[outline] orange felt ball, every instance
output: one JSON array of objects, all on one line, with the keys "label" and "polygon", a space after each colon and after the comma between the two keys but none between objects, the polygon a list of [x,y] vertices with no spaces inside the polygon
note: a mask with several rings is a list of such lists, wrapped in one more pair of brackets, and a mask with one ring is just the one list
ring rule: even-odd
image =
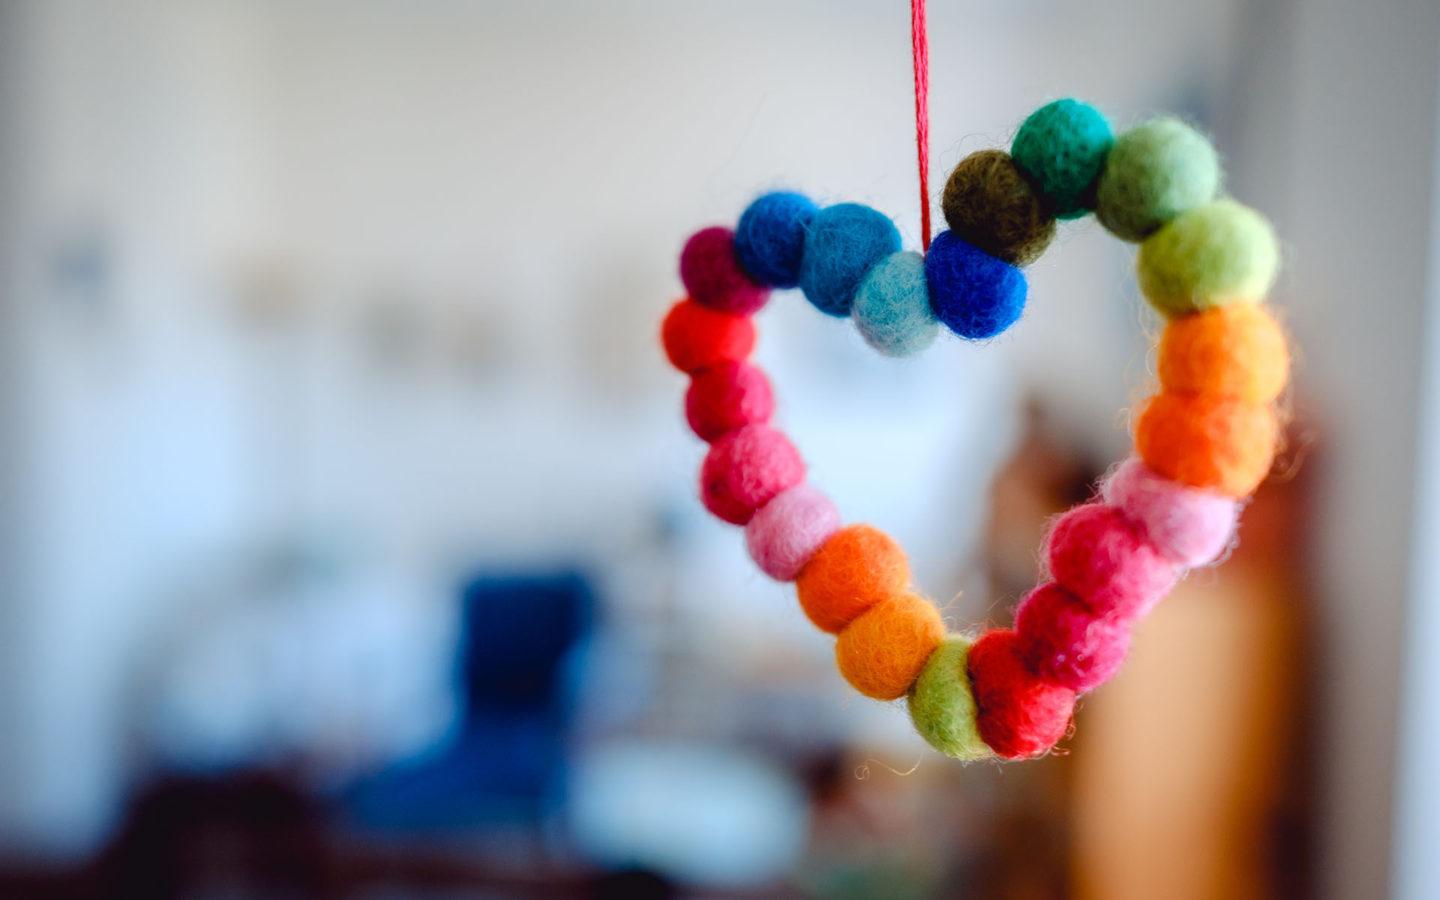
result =
[{"label": "orange felt ball", "polygon": [[806,614],[818,628],[836,634],[876,603],[903,593],[909,587],[910,573],[904,550],[885,533],[869,525],[858,524],[844,527],[830,536],[800,572],[796,580],[799,601]]},{"label": "orange felt ball", "polygon": [[842,674],[856,690],[874,699],[891,700],[904,696],[920,674],[931,654],[943,640],[945,631],[939,610],[927,600],[915,594],[901,594],[881,601],[854,620],[840,633],[836,646],[837,664]]},{"label": "orange felt ball", "polygon": [[1251,404],[1214,396],[1163,392],[1152,397],[1135,422],[1135,449],[1149,467],[1164,477],[1194,487],[1210,489],[1237,498],[1253,492],[1269,471],[1277,445],[1279,428],[1275,412],[1267,405]]},{"label": "orange felt ball", "polygon": [[1261,306],[1250,304],[1234,304],[1172,319],[1159,344],[1158,365],[1160,381],[1166,390],[1228,397],[1255,404],[1269,403],[1284,389],[1288,376],[1290,359],[1284,332],[1272,316]]}]

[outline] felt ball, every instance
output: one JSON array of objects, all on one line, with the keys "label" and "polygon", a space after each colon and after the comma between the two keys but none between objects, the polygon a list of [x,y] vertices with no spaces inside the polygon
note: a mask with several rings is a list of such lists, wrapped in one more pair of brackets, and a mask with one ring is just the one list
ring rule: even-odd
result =
[{"label": "felt ball", "polygon": [[804,479],[805,466],[799,453],[782,432],[763,424],[752,424],[728,433],[713,443],[702,465],[700,484],[702,498],[707,509],[723,520],[738,525],[746,524],[757,509],[782,492],[800,483]]},{"label": "felt ball", "polygon": [[933,748],[953,758],[968,761],[988,758],[995,755],[979,735],[976,708],[967,671],[968,652],[972,641],[964,635],[948,635],[931,655],[911,689],[907,700],[910,717],[917,731]]},{"label": "felt ball", "polygon": [[1119,622],[1128,622],[1144,614],[1164,597],[1175,583],[1178,574],[1174,565],[1149,543],[1140,527],[1117,509],[1101,502],[1076,506],[1057,518],[1049,534],[1046,551],[1049,572],[1053,580],[1075,595],[1097,615]]},{"label": "felt ball", "polygon": [[969,649],[967,666],[977,712],[977,726],[983,740],[999,756],[1009,759],[1033,757],[1044,753],[1064,736],[1073,710],[1075,693],[1062,685],[1047,680],[1032,672],[1021,655],[1018,636],[1011,630],[994,630],[982,635]]},{"label": "felt ball", "polygon": [[1234,499],[1209,491],[1189,487],[1163,477],[1148,468],[1141,459],[1133,457],[1118,465],[1102,483],[1101,492],[1105,502],[1119,509],[1142,528],[1149,543],[1170,561],[1187,568],[1202,566],[1212,561],[1229,546],[1234,534],[1240,506]]},{"label": "felt ball", "polygon": [[741,214],[734,237],[736,254],[742,267],[757,282],[779,288],[793,288],[798,286],[806,233],[819,207],[801,194],[789,192],[771,192],[758,198]]},{"label": "felt ball", "polygon": [[1145,123],[1118,136],[1108,156],[1097,187],[1096,216],[1108,230],[1124,240],[1138,242],[1180,214],[1213,199],[1220,185],[1221,169],[1215,149],[1203,135],[1178,119],[1162,118]]},{"label": "felt ball", "polygon": [[1142,460],[1159,475],[1192,487],[1210,489],[1232,498],[1251,494],[1268,474],[1279,439],[1279,424],[1272,407],[1203,395],[1189,395],[1163,392],[1151,398],[1135,422],[1135,447]]},{"label": "felt ball", "polygon": [[681,278],[691,298],[705,306],[719,311],[748,315],[760,309],[768,300],[769,290],[766,286],[756,283],[741,267],[736,257],[732,232],[727,228],[716,226],[700,230],[690,237],[682,250],[679,268]]},{"label": "felt ball", "polygon": [[1232,200],[1222,199],[1191,209],[1162,226],[1141,244],[1136,263],[1141,292],[1162,313],[1173,316],[1239,302],[1259,302],[1273,285],[1279,258],[1277,243],[1269,223],[1256,211]]},{"label": "felt ball", "polygon": [[1128,624],[1098,615],[1085,603],[1061,586],[1052,582],[1039,586],[1024,598],[1017,609],[1014,628],[1021,656],[1033,672],[1078,694],[1088,692],[1111,678],[1120,668],[1129,649],[1131,634]]},{"label": "felt ball", "polygon": [[693,431],[703,440],[713,441],[726,433],[748,424],[768,421],[775,407],[771,385],[762,370],[745,362],[726,361],[695,372],[685,398],[686,417]]},{"label": "felt ball", "polygon": [[901,248],[900,234],[891,220],[882,213],[861,204],[843,203],[822,209],[815,215],[806,234],[803,258],[800,271],[800,286],[807,299],[822,312],[837,317],[848,316],[856,292],[865,275],[873,265]]},{"label": "felt ball", "polygon": [[831,500],[821,491],[804,482],[777,495],[758,510],[746,526],[745,536],[749,554],[761,570],[778,581],[792,581],[831,535],[839,529],[841,524],[839,512]]},{"label": "felt ball", "polygon": [[923,255],[912,251],[903,251],[889,255],[872,267],[858,288],[852,308],[852,315],[859,332],[869,345],[887,356],[902,357],[920,352],[932,343],[939,331],[939,324],[931,307]]},{"label": "felt ball", "polygon": [[1055,214],[1063,220],[1080,217],[1092,206],[1093,188],[1100,175],[1113,141],[1110,125],[1103,115],[1091,105],[1072,99],[1062,99],[1051,102],[1032,113],[1021,126],[1012,143],[1011,153],[1017,165],[1034,179]]},{"label": "felt ball", "polygon": [[961,161],[950,174],[942,194],[942,210],[951,231],[973,245],[998,258],[1022,267],[1039,258],[1054,237],[1056,225],[1040,194],[1007,152],[991,149],[973,153]]},{"label": "felt ball", "polygon": [[724,362],[743,360],[752,352],[756,339],[755,327],[748,317],[715,311],[688,299],[675,304],[663,320],[661,333],[662,343],[669,360],[679,370],[689,373]]},{"label": "felt ball", "polygon": [[926,663],[946,634],[939,610],[926,599],[914,594],[900,594],[880,601],[849,623],[839,635],[836,646],[837,665],[845,679],[859,692],[874,699],[891,700],[904,696],[915,682]]},{"label": "felt ball", "polygon": [[925,258],[925,268],[932,307],[940,321],[959,336],[970,339],[986,339],[1000,334],[1018,320],[1024,308],[1027,290],[1026,278],[1021,270],[971,245],[950,231],[945,231],[935,237]]},{"label": "felt ball", "polygon": [[1165,329],[1158,348],[1158,370],[1161,383],[1168,391],[1208,394],[1232,398],[1250,403],[1269,403],[1282,392],[1288,379],[1290,357],[1284,332],[1274,318],[1260,305],[1236,304],[1173,319]]},{"label": "felt ball", "polygon": [[815,625],[826,632],[837,633],[877,602],[905,592],[910,582],[910,572],[907,558],[899,544],[883,532],[869,525],[858,524],[844,527],[829,537],[800,572],[796,580],[798,597],[803,610]]}]

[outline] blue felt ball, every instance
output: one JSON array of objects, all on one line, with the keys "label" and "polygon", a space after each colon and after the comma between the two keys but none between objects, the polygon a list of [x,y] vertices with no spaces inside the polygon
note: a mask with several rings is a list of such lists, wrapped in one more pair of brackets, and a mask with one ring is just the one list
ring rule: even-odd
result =
[{"label": "blue felt ball", "polygon": [[967,339],[986,339],[1000,334],[1018,320],[1024,308],[1027,291],[1026,278],[1021,270],[965,242],[948,230],[935,237],[925,257],[925,271],[929,287],[932,308],[940,321],[957,334]]},{"label": "blue felt ball", "polygon": [[799,284],[807,299],[824,313],[839,317],[848,315],[856,292],[865,275],[874,264],[900,249],[901,238],[893,222],[885,215],[867,206],[850,202],[824,208],[816,214],[806,235]]},{"label": "blue felt ball", "polygon": [[743,269],[757,282],[779,288],[792,288],[798,286],[807,230],[819,208],[805,196],[791,192],[771,192],[758,198],[741,214],[734,237],[735,253]]},{"label": "blue felt ball", "polygon": [[859,286],[852,308],[852,315],[858,330],[867,343],[886,356],[901,357],[920,352],[930,345],[938,334],[939,324],[931,307],[923,255],[912,251],[893,253],[874,265]]}]

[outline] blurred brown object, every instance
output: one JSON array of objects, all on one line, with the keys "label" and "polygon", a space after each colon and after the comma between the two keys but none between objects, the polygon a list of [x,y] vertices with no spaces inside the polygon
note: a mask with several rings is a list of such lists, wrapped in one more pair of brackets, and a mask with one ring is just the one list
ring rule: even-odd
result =
[{"label": "blurred brown object", "polygon": [[1306,708],[1306,621],[1299,559],[1306,492],[1301,481],[1273,479],[1263,487],[1243,514],[1239,547],[1222,566],[1193,572],[1138,628],[1129,661],[1116,679],[1083,702],[1072,761],[1074,825],[1073,878],[1077,896],[1110,900],[1292,897],[1308,895],[1305,791],[1311,768],[1302,731]]},{"label": "blurred brown object", "polygon": [[1022,437],[1013,453],[997,473],[990,489],[990,506],[984,546],[984,565],[995,610],[1007,613],[1003,623],[1009,624],[1008,611],[1035,584],[1041,548],[1052,517],[1090,498],[1102,468],[1075,448],[1048,414],[1042,402],[1032,397],[1026,401]]},{"label": "blurred brown object", "polygon": [[[982,561],[992,600],[984,627],[1008,627],[1017,601],[1038,582],[1041,549],[1051,518],[1068,508],[1089,499],[1102,469],[1072,442],[1038,399],[1028,400],[1020,442],[993,480]],[[991,773],[994,792],[983,833],[976,835],[980,864],[970,873],[965,896],[1003,900],[1038,900],[1070,896],[1070,789],[1072,762],[1067,740],[1045,758],[1016,765],[1002,764]]]},{"label": "blurred brown object", "polygon": [[[989,864],[977,895],[989,897],[1075,896],[1124,900],[1287,897],[1308,895],[1309,761],[1301,730],[1307,713],[1304,594],[1300,577],[1305,484],[1282,466],[1244,511],[1240,546],[1224,565],[1194,572],[1138,627],[1129,660],[1116,679],[1079,702],[1075,735],[1044,760],[1005,768],[1005,795],[997,802],[983,853]],[[1093,496],[1101,468],[1032,401],[1021,443],[995,479],[984,563],[995,601],[988,625],[1008,625],[1014,603],[1042,576],[1039,551],[1050,517]],[[1040,832],[1014,826],[1050,823]]]}]

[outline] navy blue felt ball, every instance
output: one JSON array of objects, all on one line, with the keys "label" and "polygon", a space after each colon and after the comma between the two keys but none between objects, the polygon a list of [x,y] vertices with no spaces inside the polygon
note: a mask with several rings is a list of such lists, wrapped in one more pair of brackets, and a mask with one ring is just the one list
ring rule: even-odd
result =
[{"label": "navy blue felt ball", "polygon": [[1027,291],[1026,278],[1020,269],[986,253],[957,237],[949,230],[935,237],[926,255],[925,272],[929,287],[931,304],[937,318],[955,333],[967,339],[986,339],[1000,334],[1018,320],[1024,308]]},{"label": "navy blue felt ball", "polygon": [[757,282],[779,288],[792,288],[798,286],[806,232],[819,208],[805,196],[791,192],[771,192],[758,198],[742,213],[736,229],[734,241],[735,253],[743,269]]},{"label": "navy blue felt ball", "polygon": [[858,288],[870,267],[901,248],[901,237],[893,222],[883,214],[862,204],[844,203],[824,208],[816,214],[807,232],[799,284],[807,299],[824,313],[839,317],[847,316]]}]

